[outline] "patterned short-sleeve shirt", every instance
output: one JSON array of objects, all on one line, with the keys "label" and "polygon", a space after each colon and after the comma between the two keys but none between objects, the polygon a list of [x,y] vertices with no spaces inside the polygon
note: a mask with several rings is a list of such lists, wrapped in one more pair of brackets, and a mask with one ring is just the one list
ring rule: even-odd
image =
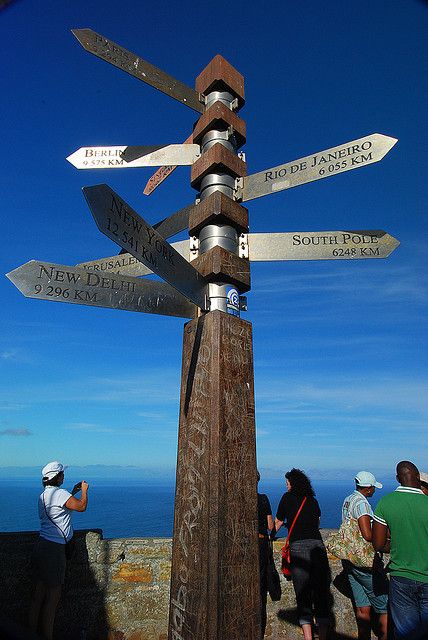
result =
[{"label": "patterned short-sleeve shirt", "polygon": [[345,498],[342,508],[342,523],[352,518],[357,520],[364,515],[369,515],[371,519],[373,516],[373,511],[366,497],[357,490]]}]

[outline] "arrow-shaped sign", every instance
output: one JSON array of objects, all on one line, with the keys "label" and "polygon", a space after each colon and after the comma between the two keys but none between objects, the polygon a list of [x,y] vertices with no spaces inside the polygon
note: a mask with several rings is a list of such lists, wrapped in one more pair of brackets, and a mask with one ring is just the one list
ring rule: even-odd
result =
[{"label": "arrow-shaped sign", "polygon": [[[145,196],[146,195],[150,195],[170,174],[177,168],[177,165],[172,165],[168,166],[160,167],[150,178],[147,182],[143,192]],[[184,144],[192,143],[193,137],[193,133],[185,140]]]},{"label": "arrow-shaped sign", "polygon": [[192,165],[200,156],[200,146],[195,144],[172,144],[161,146],[127,146],[91,147],[81,147],[66,158],[74,166],[79,169],[103,169],[136,168],[149,166],[176,165]]},{"label": "arrow-shaped sign", "polygon": [[314,260],[387,258],[399,245],[399,241],[384,231],[380,230],[348,231],[343,230],[339,231],[328,231],[285,233],[268,233],[248,234],[249,258],[252,261]]},{"label": "arrow-shaped sign", "polygon": [[84,49],[102,59],[132,75],[191,108],[199,113],[203,113],[205,109],[205,100],[203,95],[143,59],[103,36],[90,29],[73,29],[72,32]]},{"label": "arrow-shaped sign", "polygon": [[379,161],[388,153],[398,140],[381,134],[376,133],[321,152],[241,178],[236,180],[236,199],[246,201],[287,189],[309,182],[325,178]]},{"label": "arrow-shaped sign", "polygon": [[[268,233],[251,233],[247,235],[248,243],[248,252],[242,251],[250,261],[330,260],[387,258],[400,244],[399,240],[382,230],[351,231],[341,230],[335,231]],[[98,273],[109,273],[126,274],[134,276],[144,276],[153,272],[129,253],[124,253],[118,256],[112,256],[82,263],[76,266]],[[189,261],[191,255],[189,239],[170,244],[174,249]]]},{"label": "arrow-shaped sign", "polygon": [[25,297],[85,305],[189,318],[196,317],[197,307],[190,302],[167,283],[133,278],[125,275],[101,274],[74,267],[32,260],[7,274],[7,276]]},{"label": "arrow-shaped sign", "polygon": [[[152,272],[135,258],[123,250],[120,254],[112,257],[107,260],[109,267],[104,263],[107,261],[93,261],[94,265],[90,262],[84,264],[85,268],[103,271],[113,271],[119,273],[126,273],[129,275],[145,275]],[[191,211],[195,205],[189,205],[183,208],[153,225],[153,227],[162,237],[166,239],[188,228],[189,224],[189,216]],[[188,252],[181,245],[185,244],[188,246],[188,240],[172,244],[177,251],[188,259]],[[126,264],[126,270],[121,268]],[[144,273],[138,273],[143,268]],[[133,269],[132,265],[138,265]]]},{"label": "arrow-shaped sign", "polygon": [[84,194],[93,216],[100,231],[106,235],[124,249],[130,253],[202,309],[207,310],[207,300],[206,295],[207,283],[198,271],[191,265],[146,221],[138,214],[107,185],[102,184],[83,188]]},{"label": "arrow-shaped sign", "polygon": [[189,205],[185,207],[167,217],[152,226],[165,239],[175,235],[180,232],[188,228],[189,224],[189,218],[190,212],[194,209],[195,205]]},{"label": "arrow-shaped sign", "polygon": [[[110,273],[125,274],[133,276],[145,276],[154,272],[144,264],[138,261],[134,256],[127,252],[117,255],[77,264],[77,266],[89,271],[93,271],[97,273]],[[190,261],[189,240],[183,240],[170,244],[185,260]]]}]

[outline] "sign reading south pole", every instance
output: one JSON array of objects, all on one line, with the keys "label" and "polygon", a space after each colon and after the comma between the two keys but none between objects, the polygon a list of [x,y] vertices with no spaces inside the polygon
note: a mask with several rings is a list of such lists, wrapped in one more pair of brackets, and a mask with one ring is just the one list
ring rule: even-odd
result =
[{"label": "sign reading south pole", "polygon": [[322,151],[300,159],[259,172],[237,180],[236,198],[243,201],[247,201],[313,181],[332,176],[349,170],[356,169],[381,160],[392,148],[398,142],[398,139],[375,133],[365,137]]},{"label": "sign reading south pole", "polygon": [[[264,261],[323,260],[383,259],[388,257],[400,244],[398,240],[383,230],[371,230],[355,231],[340,230],[336,231],[296,232],[262,233],[248,233],[248,257],[251,262]],[[98,273],[121,273],[134,276],[143,276],[151,274],[152,270],[145,266],[129,253],[106,257],[80,263],[76,266]],[[170,245],[187,260],[191,259],[189,240],[182,240]]]},{"label": "sign reading south pole", "polygon": [[107,185],[102,184],[89,187],[83,187],[83,192],[96,223],[101,232],[107,236],[149,268],[203,310],[207,310],[206,282],[199,272],[184,258],[148,223],[138,214]]},{"label": "sign reading south pole", "polygon": [[335,231],[264,233],[248,234],[249,254],[249,261],[321,260],[366,259],[387,258],[401,243],[394,237],[382,230],[374,230],[352,231],[341,230]]}]

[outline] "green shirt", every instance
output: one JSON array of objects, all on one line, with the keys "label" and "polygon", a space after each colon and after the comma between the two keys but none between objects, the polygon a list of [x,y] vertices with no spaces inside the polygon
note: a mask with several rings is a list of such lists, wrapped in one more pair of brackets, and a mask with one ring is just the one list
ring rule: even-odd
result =
[{"label": "green shirt", "polygon": [[382,497],[376,507],[374,514],[374,520],[379,523],[388,527],[391,535],[391,559],[389,567],[391,575],[400,576],[428,584],[428,498],[420,489],[408,487],[399,486],[395,491]]}]

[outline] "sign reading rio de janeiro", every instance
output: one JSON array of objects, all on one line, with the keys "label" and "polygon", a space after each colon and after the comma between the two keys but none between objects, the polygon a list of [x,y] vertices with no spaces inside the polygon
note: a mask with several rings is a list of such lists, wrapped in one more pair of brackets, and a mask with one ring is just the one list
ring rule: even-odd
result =
[{"label": "sign reading rio de janeiro", "polygon": [[376,133],[320,152],[315,154],[244,177],[237,180],[237,199],[246,201],[309,182],[328,177],[380,161],[396,143],[398,139]]}]

